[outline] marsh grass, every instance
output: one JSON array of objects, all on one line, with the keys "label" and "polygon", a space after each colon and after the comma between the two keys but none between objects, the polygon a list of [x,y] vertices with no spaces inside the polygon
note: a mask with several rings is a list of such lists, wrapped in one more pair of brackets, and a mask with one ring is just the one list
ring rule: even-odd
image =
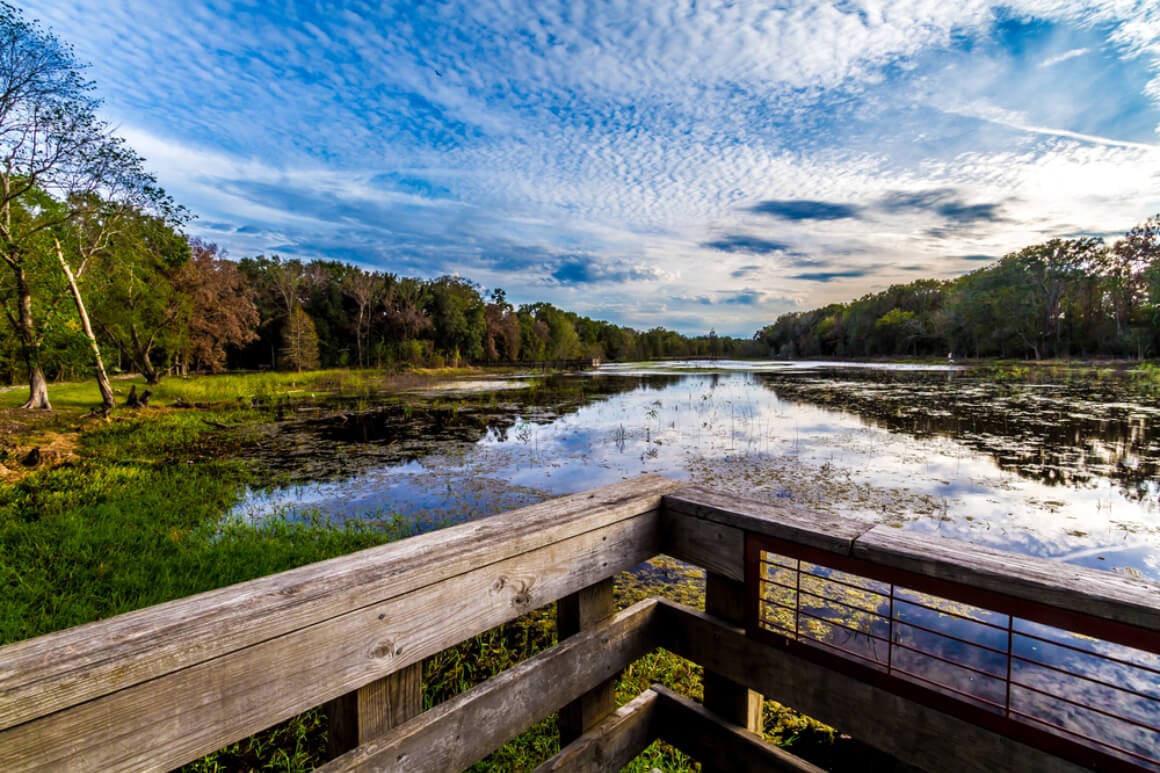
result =
[{"label": "marsh grass", "polygon": [[[220,427],[243,427],[268,419],[268,414],[234,408],[190,411],[155,409],[116,412],[111,421],[81,421],[58,415],[52,419],[53,432],[71,429],[76,435],[74,454],[65,464],[39,467],[0,484],[0,585],[5,591],[0,610],[0,643],[11,642],[335,556],[407,535],[407,522],[385,519],[374,528],[355,522],[336,528],[327,523],[270,518],[257,525],[225,523],[220,518],[255,481],[256,471],[234,457],[235,448]],[[31,427],[31,442],[39,442],[47,431],[41,422]],[[72,401],[83,399],[80,389],[62,392]]]},{"label": "marsh grass", "polygon": [[232,773],[236,771],[281,771],[288,773],[313,770],[327,757],[327,723],[325,713],[320,709],[314,709],[266,731],[247,738],[181,768],[182,773]]},{"label": "marsh grass", "polygon": [[1160,364],[1151,362],[1143,362],[1132,371],[1132,375],[1136,381],[1153,394],[1160,390]]},{"label": "marsh grass", "polygon": [[[159,384],[149,386],[140,375],[113,379],[114,392],[122,403],[133,386],[139,394],[147,390],[151,393],[151,405],[169,405],[179,400],[189,403],[209,404],[216,407],[254,400],[299,399],[334,395],[355,397],[375,395],[385,391],[398,391],[418,388],[442,378],[476,376],[484,371],[472,368],[419,369],[396,372],[349,369],[332,369],[297,373],[271,371],[163,378]],[[98,408],[102,397],[93,381],[54,383],[48,387],[55,415],[71,418]],[[0,408],[17,408],[27,399],[27,389],[15,387],[0,392]]]}]

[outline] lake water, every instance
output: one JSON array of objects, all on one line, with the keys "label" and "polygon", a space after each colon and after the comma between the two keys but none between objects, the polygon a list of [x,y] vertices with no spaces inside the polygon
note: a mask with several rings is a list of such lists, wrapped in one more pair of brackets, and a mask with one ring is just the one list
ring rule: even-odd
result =
[{"label": "lake water", "polygon": [[274,512],[342,520],[414,519],[423,528],[489,515],[556,495],[589,489],[645,473],[658,473],[762,499],[789,500],[827,512],[1160,581],[1160,409],[1148,386],[1114,372],[1097,379],[999,383],[959,367],[721,362],[706,371],[704,362],[607,366],[594,373],[555,377],[456,382],[380,406],[337,406],[272,426],[264,445],[267,460],[298,481],[295,485],[249,494],[233,514],[259,520]]}]

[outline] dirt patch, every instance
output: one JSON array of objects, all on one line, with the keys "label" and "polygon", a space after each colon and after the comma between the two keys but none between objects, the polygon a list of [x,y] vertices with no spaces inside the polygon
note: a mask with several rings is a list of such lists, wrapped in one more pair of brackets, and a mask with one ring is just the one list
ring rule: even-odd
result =
[{"label": "dirt patch", "polygon": [[60,429],[60,417],[23,411],[19,409],[0,410],[0,481],[11,482],[18,480],[36,469],[55,466],[76,460],[80,432],[76,428]]},{"label": "dirt patch", "polygon": [[91,413],[71,410],[33,411],[20,408],[0,408],[0,481],[10,483],[22,478],[34,470],[48,468],[76,461],[81,435],[96,423],[102,423],[106,420]]}]

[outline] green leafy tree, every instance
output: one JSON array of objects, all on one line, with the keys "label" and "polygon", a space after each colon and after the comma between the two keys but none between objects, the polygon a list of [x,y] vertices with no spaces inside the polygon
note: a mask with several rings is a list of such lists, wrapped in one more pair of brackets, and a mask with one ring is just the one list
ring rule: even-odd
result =
[{"label": "green leafy tree", "polygon": [[95,264],[89,269],[90,293],[93,297],[93,319],[103,338],[112,342],[122,356],[151,384],[159,383],[164,360],[157,355],[171,356],[184,333],[184,313],[189,299],[175,283],[176,273],[189,261],[190,249],[188,240],[169,219],[135,210],[120,212],[120,223],[101,250],[95,254]]},{"label": "green leafy tree", "polygon": [[879,338],[881,350],[888,353],[899,354],[907,353],[924,333],[921,322],[916,313],[912,311],[905,311],[900,308],[895,307],[886,312],[875,323],[875,334]]},{"label": "green leafy tree", "polygon": [[254,303],[260,314],[260,320],[257,330],[258,338],[244,351],[243,360],[248,367],[278,368],[278,359],[285,324],[295,305],[304,305],[310,300],[305,290],[305,267],[297,260],[284,261],[279,255],[268,256],[260,255],[253,258],[242,258],[237,265],[250,290]]},{"label": "green leafy tree", "polygon": [[575,326],[565,312],[553,306],[545,304],[537,315],[537,319],[547,324],[549,331],[547,346],[547,356],[549,360],[562,361],[578,358],[582,355],[581,342]]},{"label": "green leafy tree", "polygon": [[389,281],[385,305],[384,348],[402,360],[413,362],[422,350],[417,345],[416,338],[433,328],[433,322],[427,311],[429,293],[427,284],[418,279],[410,277],[403,277],[394,282]]},{"label": "green leafy tree", "polygon": [[[69,258],[85,259],[80,253],[66,254],[67,228],[92,207],[94,195],[109,203],[161,195],[152,178],[144,172],[141,159],[95,116],[100,101],[93,95],[94,85],[84,79],[70,49],[52,34],[25,20],[18,9],[0,2],[0,259],[10,272],[15,308],[8,315],[21,346],[29,383],[29,397],[25,408],[51,409],[41,357],[42,332],[34,310],[35,271],[43,271],[44,234],[51,233],[57,266],[65,275],[82,320],[86,316],[77,278],[80,266],[71,264]],[[106,408],[110,407],[111,395],[94,335],[88,330]],[[36,197],[49,196],[58,206],[37,206]]]},{"label": "green leafy tree", "polygon": [[386,296],[388,285],[383,275],[377,272],[370,272],[355,268],[344,275],[340,281],[341,292],[354,303],[356,311],[353,326],[356,343],[357,363],[359,367],[367,367],[368,345],[371,330],[372,314],[375,308],[382,304]]},{"label": "green leafy tree", "polygon": [[353,266],[336,260],[313,260],[304,266],[304,286],[305,306],[308,310],[318,333],[320,354],[322,365],[328,367],[349,365],[351,356],[351,318],[349,298],[344,291],[345,279],[359,270]]},{"label": "green leafy tree", "polygon": [[988,304],[992,323],[1023,343],[1036,359],[1066,353],[1062,336],[1067,300],[1077,274],[1095,261],[1103,250],[1102,242],[1096,239],[1055,240],[1033,245],[1003,257],[993,271],[992,281],[1000,285],[993,290],[999,303]]},{"label": "green leafy tree", "polygon": [[521,349],[521,360],[525,362],[540,363],[547,361],[548,344],[550,333],[550,329],[546,322],[537,319],[530,307],[522,306],[517,314],[520,331]]},{"label": "green leafy tree", "polygon": [[1149,278],[1160,258],[1160,214],[1134,227],[1112,245],[1107,254],[1106,270],[1108,291],[1112,302],[1117,334],[1124,352],[1142,358],[1145,354],[1145,347],[1152,337],[1149,301]]},{"label": "green leafy tree", "polygon": [[445,276],[428,283],[428,302],[427,311],[431,320],[435,346],[443,355],[457,362],[460,357],[472,361],[481,359],[483,354],[483,338],[485,327],[485,316],[484,305],[477,286],[467,280],[454,276]]}]

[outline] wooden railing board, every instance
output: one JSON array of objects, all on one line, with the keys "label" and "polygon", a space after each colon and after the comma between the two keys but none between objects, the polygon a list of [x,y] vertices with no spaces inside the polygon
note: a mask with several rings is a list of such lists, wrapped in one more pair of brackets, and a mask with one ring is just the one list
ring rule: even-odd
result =
[{"label": "wooden railing board", "polygon": [[[380,738],[363,745],[318,769],[322,773],[369,770],[416,771],[454,771],[470,766],[563,705],[579,697],[655,648],[657,632],[654,625],[657,600],[651,599],[636,604],[588,630],[582,632],[401,725]],[[576,663],[585,663],[587,668],[577,668]]]},{"label": "wooden railing board", "polygon": [[[561,598],[557,603],[557,637],[562,640],[595,626],[617,613],[613,579],[608,577],[598,583]],[[567,745],[616,710],[615,691],[615,679],[618,674],[613,674],[609,679],[569,704],[560,707],[557,720],[562,745]]]},{"label": "wooden railing board", "polygon": [[725,721],[705,707],[660,685],[653,685],[651,689],[658,697],[654,727],[659,737],[705,765],[738,773],[766,773],[771,770],[786,773],[826,773],[822,769],[768,743],[758,734],[739,726]]},{"label": "wooden railing board", "polygon": [[671,507],[671,502],[667,502],[661,516],[661,552],[732,580],[745,581],[745,532],[735,527],[702,519],[674,511]]},{"label": "wooden railing board", "polygon": [[[718,716],[744,729],[754,732],[762,732],[764,696],[748,687],[748,682],[736,680],[706,667],[703,678],[703,702],[706,708]],[[741,626],[745,621],[747,596],[745,584],[708,571],[706,578],[705,613],[723,622]],[[722,769],[711,761],[704,761],[704,769],[710,771]]]},{"label": "wooden railing board", "polygon": [[69,765],[81,770],[167,770],[417,662],[471,636],[640,563],[657,552],[657,513],[637,516],[479,568],[391,599],[105,696],[0,733],[0,770],[9,771]]},{"label": "wooden railing board", "polygon": [[1130,625],[1160,634],[1160,584],[1140,578],[945,539],[903,532],[887,527],[876,527],[855,541],[853,556],[882,565],[979,589],[1087,615],[1102,620]]},{"label": "wooden railing board", "polygon": [[948,770],[983,773],[999,770],[1040,771],[1056,773],[1079,773],[1086,768],[938,711],[749,638],[738,628],[672,602],[661,600],[658,605],[658,628],[662,648],[746,684],[772,698],[863,741],[908,764],[936,773]]},{"label": "wooden railing board", "polygon": [[0,649],[0,731],[71,706],[225,655],[505,558],[659,508],[660,497],[685,485],[655,476],[644,476],[595,491],[567,496],[494,517],[419,536],[263,578],[12,644]]},{"label": "wooden railing board", "polygon": [[[542,604],[606,581],[608,577],[662,551],[699,565],[724,582],[743,579],[745,531],[797,542],[828,555],[851,555],[902,575],[907,572],[1088,615],[1154,640],[1160,625],[1160,586],[1149,581],[807,513],[799,508],[715,494],[659,478],[645,477],[277,575],[0,648],[0,769],[165,770],[251,734],[314,705],[365,690],[368,705],[395,698],[370,693],[377,681],[417,664],[420,660]],[[703,664],[708,672],[764,692],[904,760],[932,770],[1005,768],[1076,771],[1076,765],[789,653],[754,641],[726,622],[661,601],[653,615],[670,629],[656,635],[670,650]],[[625,737],[640,732],[641,719],[608,717]],[[526,728],[533,720],[516,715],[510,721]],[[603,671],[597,655],[582,663]]]},{"label": "wooden railing board", "polygon": [[691,486],[663,496],[663,510],[768,536],[797,542],[831,552],[849,554],[856,539],[873,527],[872,523],[850,518],[814,512],[799,506],[744,498],[702,488]]},{"label": "wooden railing board", "polygon": [[655,718],[658,695],[652,690],[646,690],[535,769],[534,773],[557,773],[562,770],[571,773],[603,773],[620,770],[645,750],[656,739]]}]

